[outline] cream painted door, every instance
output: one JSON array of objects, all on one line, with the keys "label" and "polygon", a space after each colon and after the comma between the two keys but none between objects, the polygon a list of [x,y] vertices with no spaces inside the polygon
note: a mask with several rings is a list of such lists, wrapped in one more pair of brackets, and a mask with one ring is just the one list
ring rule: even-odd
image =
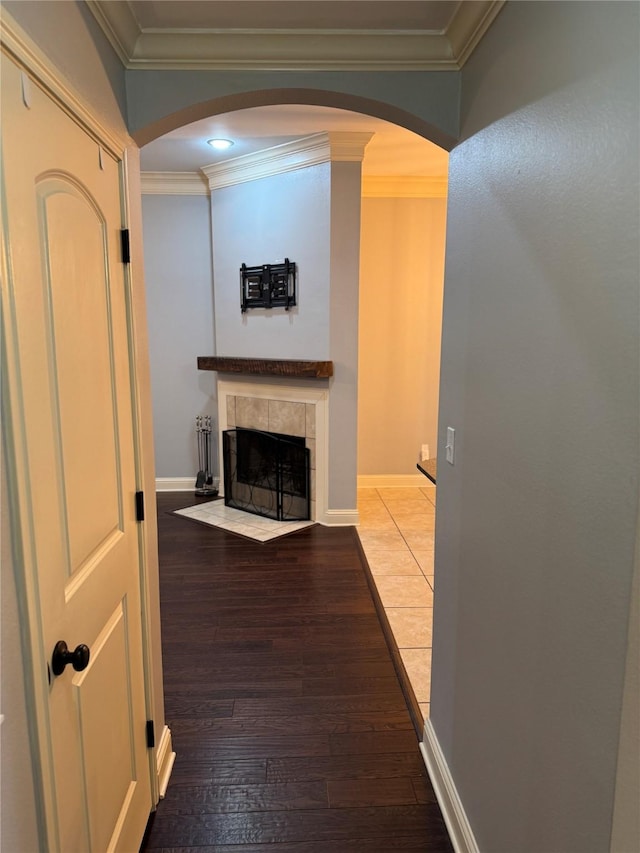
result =
[{"label": "cream painted door", "polygon": [[[34,673],[35,708],[49,851],[137,851],[152,806],[148,754],[146,747],[138,538],[135,513],[136,483],[127,284],[120,257],[121,197],[120,165],[32,81],[28,107],[24,102],[20,69],[2,56],[2,148],[4,269],[3,308],[7,346],[6,376],[10,415],[6,421],[13,464],[13,499],[20,512],[13,531],[21,552],[23,594],[31,608],[25,629],[34,657],[46,671]],[[46,662],[61,639],[73,650],[80,643],[90,647],[90,661],[82,672],[69,665],[47,683]]]}]

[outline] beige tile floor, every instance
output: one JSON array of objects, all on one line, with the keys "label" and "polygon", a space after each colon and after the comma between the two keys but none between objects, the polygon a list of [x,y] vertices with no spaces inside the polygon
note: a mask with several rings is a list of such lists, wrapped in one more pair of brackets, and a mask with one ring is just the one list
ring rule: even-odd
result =
[{"label": "beige tile floor", "polygon": [[436,487],[430,484],[422,487],[398,488],[366,488],[358,490],[358,507],[360,518],[358,533],[377,588],[409,679],[424,718],[429,717],[432,622],[434,579],[434,538]]}]

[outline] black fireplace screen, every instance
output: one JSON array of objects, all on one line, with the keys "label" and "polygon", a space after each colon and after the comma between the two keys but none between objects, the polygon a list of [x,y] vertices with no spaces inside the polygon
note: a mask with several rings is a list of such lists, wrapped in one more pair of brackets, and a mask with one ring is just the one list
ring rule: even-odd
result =
[{"label": "black fireplace screen", "polygon": [[308,520],[310,516],[310,452],[305,446],[304,438],[250,429],[238,428],[223,431],[223,456],[225,505],[277,520]]}]

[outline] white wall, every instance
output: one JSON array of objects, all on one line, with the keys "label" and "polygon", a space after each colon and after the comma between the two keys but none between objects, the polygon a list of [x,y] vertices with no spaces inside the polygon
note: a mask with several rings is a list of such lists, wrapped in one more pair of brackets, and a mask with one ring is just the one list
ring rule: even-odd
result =
[{"label": "white wall", "polygon": [[358,432],[358,475],[392,474],[415,475],[421,444],[428,444],[432,456],[436,455],[446,211],[446,198],[362,198],[359,334]]},{"label": "white wall", "polygon": [[[329,360],[330,224],[331,163],[327,163],[215,190],[211,193],[215,295],[216,355],[222,356]],[[298,302],[295,308],[251,309],[242,315],[240,305],[240,267],[243,262],[250,266],[273,263],[286,257],[297,264]]]},{"label": "white wall", "polygon": [[446,425],[456,427],[456,466],[439,466],[431,719],[481,850],[508,853],[607,851],[611,832],[638,502],[639,278],[638,246],[639,4],[633,3],[566,2],[508,2],[463,71],[462,143],[451,153],[440,409],[440,456]]},{"label": "white wall", "polygon": [[215,427],[217,404],[215,392],[215,373],[197,370],[197,356],[215,355],[210,213],[208,196],[144,195],[143,203],[144,245],[149,343],[153,403],[156,476],[160,478],[193,477],[194,483],[198,468],[195,416],[208,414],[213,417],[212,471],[218,474],[217,431]]}]

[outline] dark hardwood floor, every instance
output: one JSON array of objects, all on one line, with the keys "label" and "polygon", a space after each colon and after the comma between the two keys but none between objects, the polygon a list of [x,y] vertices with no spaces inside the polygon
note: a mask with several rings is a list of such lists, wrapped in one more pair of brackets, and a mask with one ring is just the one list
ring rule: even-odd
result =
[{"label": "dark hardwood floor", "polygon": [[189,493],[165,493],[158,496],[166,715],[177,757],[167,793],[150,822],[142,850],[244,853],[385,853],[389,851],[452,851],[451,845],[419,751],[418,741],[367,583],[354,529],[315,526],[264,545],[171,514],[173,510],[196,502]]}]

